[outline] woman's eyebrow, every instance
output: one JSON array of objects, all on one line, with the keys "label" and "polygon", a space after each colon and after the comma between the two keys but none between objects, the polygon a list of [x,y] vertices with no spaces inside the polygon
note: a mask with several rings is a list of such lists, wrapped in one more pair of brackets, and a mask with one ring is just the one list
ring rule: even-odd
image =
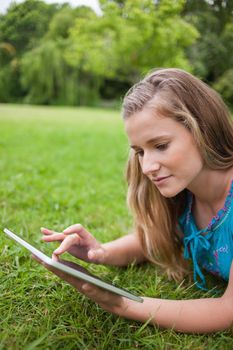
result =
[{"label": "woman's eyebrow", "polygon": [[[146,141],[146,144],[149,145],[153,143],[155,143],[161,141],[167,140],[170,136],[171,135],[164,135],[156,137],[150,139]],[[130,147],[134,149],[134,148],[138,148],[138,146],[136,145],[130,145]]]}]

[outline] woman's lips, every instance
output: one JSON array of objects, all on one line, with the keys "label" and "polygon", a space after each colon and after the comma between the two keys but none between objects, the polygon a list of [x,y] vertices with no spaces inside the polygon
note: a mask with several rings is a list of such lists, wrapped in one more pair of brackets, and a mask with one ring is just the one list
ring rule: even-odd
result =
[{"label": "woman's lips", "polygon": [[160,177],[154,178],[151,180],[157,184],[162,182],[171,177],[171,175],[170,176]]}]

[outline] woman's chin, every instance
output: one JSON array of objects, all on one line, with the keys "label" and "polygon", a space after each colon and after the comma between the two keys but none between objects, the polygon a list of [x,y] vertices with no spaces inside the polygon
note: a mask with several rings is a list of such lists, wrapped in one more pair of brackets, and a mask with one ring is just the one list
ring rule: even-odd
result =
[{"label": "woman's chin", "polygon": [[174,197],[184,189],[165,188],[167,189],[163,188],[165,189],[159,189],[159,191],[163,197],[167,198],[171,198]]}]

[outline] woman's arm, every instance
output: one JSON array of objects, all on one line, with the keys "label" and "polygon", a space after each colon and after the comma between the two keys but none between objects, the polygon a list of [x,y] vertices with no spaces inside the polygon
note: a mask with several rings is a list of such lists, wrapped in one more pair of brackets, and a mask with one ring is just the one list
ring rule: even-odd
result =
[{"label": "woman's arm", "polygon": [[125,266],[133,262],[140,263],[146,260],[146,258],[143,252],[138,236],[135,234],[129,234],[116,240],[108,242],[109,243],[101,244],[106,253],[105,264],[110,265]]},{"label": "woman's arm", "polygon": [[138,303],[119,296],[82,281],[55,268],[47,265],[35,258],[37,260],[49,270],[73,286],[77,290],[85,295],[100,305],[104,310],[126,318],[153,324],[163,328],[167,328],[186,333],[209,333],[229,329],[233,324],[233,265],[232,263],[230,279],[228,286],[222,297],[218,298],[211,298],[191,300],[168,300],[151,298],[145,297],[143,303]]},{"label": "woman's arm", "polygon": [[233,324],[233,262],[228,286],[223,296],[219,298],[211,298],[191,300],[165,300],[145,297],[142,304],[123,298],[117,300],[116,296],[112,297],[109,292],[104,292],[104,296],[100,291],[93,289],[91,285],[86,285],[85,290],[85,294],[101,305],[105,310],[126,318],[149,323],[165,328],[173,329],[180,332],[189,333],[209,333],[229,329]]},{"label": "woman's arm", "polygon": [[116,310],[116,314],[127,318],[144,322],[148,320],[152,324],[165,328],[173,329],[180,332],[191,333],[206,333],[224,330],[230,328],[233,322],[233,313],[232,302],[223,297],[222,298],[187,300],[167,300],[148,298],[144,298],[144,304],[138,304],[127,300],[124,309]]}]

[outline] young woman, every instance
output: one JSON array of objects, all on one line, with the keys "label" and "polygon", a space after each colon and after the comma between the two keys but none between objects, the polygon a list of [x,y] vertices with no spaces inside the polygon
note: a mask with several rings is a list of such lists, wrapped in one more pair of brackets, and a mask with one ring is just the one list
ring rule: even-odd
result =
[{"label": "young woman", "polygon": [[144,322],[148,320],[153,324],[183,332],[195,332],[202,333],[228,329],[233,323],[233,143],[233,126],[227,109],[218,94],[198,79],[187,72],[177,69],[159,69],[154,71],[130,89],[123,100],[123,114],[125,127],[131,149],[129,157],[127,173],[128,185],[128,203],[133,212],[135,223],[135,233],[105,244],[100,243],[80,224],[72,225],[61,233],[42,228],[44,242],[61,241],[60,246],[53,252],[53,258],[58,260],[60,255],[67,251],[77,257],[89,262],[120,266],[124,266],[134,261],[141,262],[148,260],[163,267],[169,277],[180,280],[188,273],[188,260],[193,259],[194,280],[200,288],[205,288],[204,269],[229,281],[227,287],[222,297],[191,300],[167,300],[145,297],[142,304],[120,297],[74,278],[53,268],[46,266],[50,270],[96,302],[104,309],[120,316]]}]

